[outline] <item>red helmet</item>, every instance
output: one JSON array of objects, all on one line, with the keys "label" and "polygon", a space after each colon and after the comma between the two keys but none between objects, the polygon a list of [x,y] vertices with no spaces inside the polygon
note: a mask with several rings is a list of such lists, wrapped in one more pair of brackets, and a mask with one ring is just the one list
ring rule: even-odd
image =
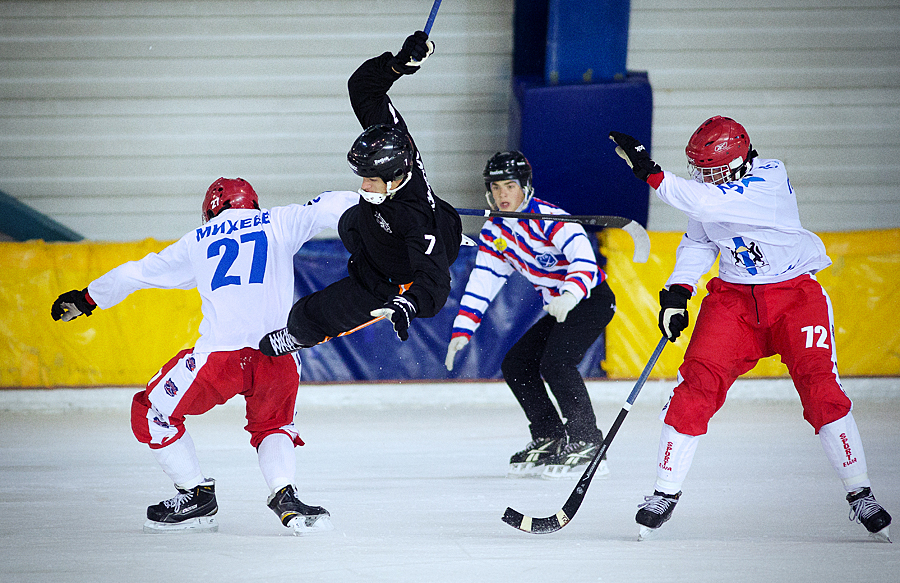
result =
[{"label": "red helmet", "polygon": [[202,207],[202,222],[204,223],[216,216],[224,210],[230,208],[253,209],[259,209],[258,197],[252,186],[242,178],[230,179],[221,177],[210,185],[205,196]]},{"label": "red helmet", "polygon": [[691,137],[685,149],[688,160],[688,167],[693,178],[699,182],[706,182],[714,184],[722,184],[743,175],[746,164],[752,159],[751,151],[752,147],[747,132],[743,126],[731,118],[719,116],[714,116],[701,124]]}]

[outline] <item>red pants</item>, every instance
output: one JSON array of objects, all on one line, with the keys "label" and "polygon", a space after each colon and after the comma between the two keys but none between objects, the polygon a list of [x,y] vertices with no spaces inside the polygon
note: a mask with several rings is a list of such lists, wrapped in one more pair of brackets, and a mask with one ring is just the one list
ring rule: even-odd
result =
[{"label": "red pants", "polygon": [[199,415],[239,394],[245,396],[247,424],[245,428],[251,435],[251,444],[255,449],[268,434],[285,433],[299,446],[304,444],[294,426],[295,407],[300,375],[300,361],[295,354],[269,358],[251,347],[234,351],[205,353],[194,353],[192,349],[181,351],[160,369],[144,390],[135,394],[132,406],[132,428],[137,440],[154,448],[161,448],[178,439],[184,432],[184,419],[186,415]]},{"label": "red pants", "polygon": [[803,406],[804,417],[817,432],[824,425],[844,417],[851,410],[851,402],[843,391],[838,374],[833,334],[833,320],[830,300],[821,285],[809,274],[782,283],[759,285],[738,285],[713,278],[707,286],[709,293],[704,299],[679,373],[682,380],[675,389],[663,420],[684,435],[706,434],[708,422],[724,403],[727,392],[737,378],[752,369],[761,358],[778,354],[788,369]]}]

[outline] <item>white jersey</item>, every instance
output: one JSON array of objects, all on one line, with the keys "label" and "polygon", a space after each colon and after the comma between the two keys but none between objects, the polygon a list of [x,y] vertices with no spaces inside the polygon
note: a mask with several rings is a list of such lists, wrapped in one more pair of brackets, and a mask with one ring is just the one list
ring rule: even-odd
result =
[{"label": "white jersey", "polygon": [[200,336],[194,348],[198,352],[230,351],[246,347],[257,348],[260,339],[269,331],[285,327],[294,299],[294,275],[293,256],[307,240],[327,228],[336,229],[340,216],[359,201],[359,193],[337,191],[324,193],[304,206],[295,204],[269,209],[229,209],[157,253],[151,253],[139,260],[123,263],[89,284],[87,291],[100,308],[107,309],[119,303],[134,291],[147,288],[186,289],[197,288],[202,300],[201,310],[203,318],[199,327]]},{"label": "white jersey", "polygon": [[720,254],[719,276],[723,281],[739,284],[762,284],[782,282],[806,273],[814,274],[832,264],[819,237],[801,226],[796,198],[782,162],[778,160],[755,158],[749,173],[739,180],[720,185],[704,184],[682,178],[666,170],[657,192],[660,199],[686,214],[689,218],[687,230],[677,250],[675,267],[665,286],[680,283],[695,287],[699,279],[706,274]]},{"label": "white jersey", "polygon": [[[480,234],[476,261],[461,299],[459,312],[453,324],[452,335],[470,337],[480,324],[483,314],[508,278],[515,271],[521,273],[541,294],[544,304],[548,304],[552,298],[568,291],[580,300],[589,295],[592,288],[605,279],[605,274],[598,268],[595,256],[586,232],[580,225],[549,220],[518,220],[498,217],[486,222]],[[533,197],[521,212],[566,215],[562,209]]]}]

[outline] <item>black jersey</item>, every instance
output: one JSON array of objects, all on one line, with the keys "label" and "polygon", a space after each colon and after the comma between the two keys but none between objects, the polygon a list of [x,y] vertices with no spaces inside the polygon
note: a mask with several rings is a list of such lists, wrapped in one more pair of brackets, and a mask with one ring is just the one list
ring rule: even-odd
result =
[{"label": "black jersey", "polygon": [[[410,181],[382,204],[374,205],[362,199],[342,216],[339,228],[341,238],[351,255],[348,267],[350,275],[370,290],[381,295],[401,284],[412,284],[404,295],[415,303],[418,317],[432,317],[440,311],[449,295],[451,282],[449,267],[458,255],[462,230],[459,215],[452,206],[434,195],[426,176],[420,154],[410,135],[414,150],[414,165]],[[364,129],[376,124],[390,124],[409,134],[405,121],[394,108],[387,92],[400,75],[393,71],[389,64],[391,53],[386,53],[363,63],[349,79],[348,86],[351,106]]]}]

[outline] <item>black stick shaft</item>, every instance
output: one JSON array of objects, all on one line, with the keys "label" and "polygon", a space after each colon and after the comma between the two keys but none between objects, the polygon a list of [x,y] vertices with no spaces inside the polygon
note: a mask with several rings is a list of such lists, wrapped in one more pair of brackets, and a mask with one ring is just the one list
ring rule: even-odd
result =
[{"label": "black stick shaft", "polygon": [[494,217],[533,220],[549,220],[559,222],[568,222],[594,226],[620,228],[632,222],[630,218],[616,216],[600,215],[564,215],[497,211],[482,209],[475,209],[457,208],[456,211],[461,215],[477,216],[487,218]]}]

